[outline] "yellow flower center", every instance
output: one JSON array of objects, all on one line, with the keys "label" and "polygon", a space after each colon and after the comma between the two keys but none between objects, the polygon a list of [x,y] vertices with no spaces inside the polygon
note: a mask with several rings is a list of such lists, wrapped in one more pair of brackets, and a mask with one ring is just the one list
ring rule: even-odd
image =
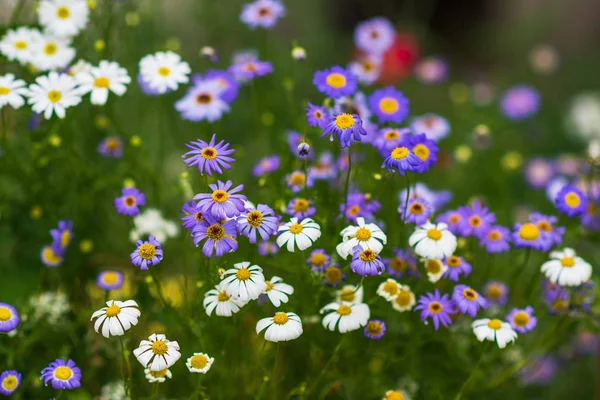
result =
[{"label": "yellow flower center", "polygon": [[207,105],[205,104],[210,104],[212,100],[212,96],[210,94],[204,93],[197,96],[196,97],[196,101],[198,104],[202,104]]},{"label": "yellow flower center", "polygon": [[407,290],[401,290],[395,298],[394,301],[397,304],[401,307],[406,307],[410,304],[412,299],[411,292]]},{"label": "yellow flower center", "polygon": [[306,181],[306,177],[304,173],[302,172],[295,172],[291,174],[289,181],[291,185],[297,186],[304,185]]},{"label": "yellow flower center", "polygon": [[404,259],[397,257],[394,258],[390,260],[390,265],[391,269],[397,272],[402,272],[400,271],[406,270],[405,269],[407,265]]},{"label": "yellow flower center", "polygon": [[5,390],[10,391],[14,390],[17,386],[18,382],[17,378],[15,376],[9,375],[3,380],[2,385],[2,386]]},{"label": "yellow flower center", "polygon": [[66,381],[64,380],[69,380],[73,374],[72,369],[66,366],[60,366],[55,369],[54,374],[55,378],[61,380]]},{"label": "yellow flower center", "polygon": [[309,207],[309,202],[306,200],[301,198],[297,198],[293,205],[293,210],[296,212],[301,212],[299,213],[305,212],[307,211]]},{"label": "yellow flower center", "polygon": [[217,297],[217,300],[220,302],[225,302],[229,300],[231,296],[229,296],[226,292],[226,290],[220,291]]},{"label": "yellow flower center", "polygon": [[237,270],[236,275],[237,279],[243,281],[244,281],[248,280],[251,276],[251,272],[246,268],[241,268]]},{"label": "yellow flower center", "polygon": [[255,63],[251,62],[246,64],[245,64],[243,68],[248,72],[253,72],[257,70],[257,65]]},{"label": "yellow flower center", "polygon": [[411,214],[420,215],[425,211],[424,207],[421,203],[415,202],[410,205],[409,210]]},{"label": "yellow flower center", "polygon": [[113,317],[119,314],[120,312],[120,307],[113,303],[113,304],[107,307],[106,311],[106,315],[109,317]]},{"label": "yellow flower center", "polygon": [[328,75],[326,79],[326,83],[330,86],[336,89],[343,88],[346,84],[346,78],[343,74],[337,73],[332,73]]},{"label": "yellow flower center", "polygon": [[500,240],[502,236],[501,235],[498,231],[490,231],[488,234],[488,239],[493,241],[497,241]]},{"label": "yellow flower center", "polygon": [[493,319],[488,322],[488,327],[493,330],[498,330],[501,328],[502,324],[503,323],[499,320],[497,319]]},{"label": "yellow flower center", "polygon": [[310,259],[310,263],[315,266],[321,266],[325,264],[326,262],[326,258],[324,254],[319,252],[313,254]]},{"label": "yellow flower center", "polygon": [[273,289],[274,285],[272,282],[267,280],[268,281],[265,281],[266,286],[267,284],[267,288],[264,290],[267,292],[271,291]]},{"label": "yellow flower center", "polygon": [[68,230],[66,230],[61,233],[61,245],[62,247],[66,247],[70,244],[71,238],[71,232]]},{"label": "yellow flower center", "polygon": [[471,216],[468,221],[471,226],[476,228],[480,226],[482,222],[480,217],[476,216]]},{"label": "yellow flower center", "polygon": [[5,322],[3,321],[8,321],[11,317],[11,313],[9,309],[5,307],[0,307],[0,321]]},{"label": "yellow flower center", "polygon": [[598,211],[597,206],[590,202],[587,207],[587,211],[589,215],[595,217],[598,213]]},{"label": "yellow flower center", "polygon": [[158,72],[160,76],[166,77],[170,75],[171,74],[171,70],[167,67],[161,66],[163,67],[159,67]]},{"label": "yellow flower center", "polygon": [[162,369],[164,370],[156,371],[149,371],[150,375],[156,378],[162,378],[166,377],[168,370],[166,369]]},{"label": "yellow flower center", "polygon": [[332,284],[336,284],[340,282],[343,278],[343,275],[342,270],[336,267],[331,266],[326,268],[325,273],[325,278],[328,283]]},{"label": "yellow flower center", "polygon": [[437,260],[427,260],[426,267],[427,272],[434,275],[440,273],[442,269],[442,267],[441,262]]},{"label": "yellow flower center", "polygon": [[379,107],[382,112],[386,114],[392,114],[397,112],[399,108],[399,104],[397,100],[393,98],[389,97],[388,97],[381,99],[379,103]]},{"label": "yellow flower center", "polygon": [[519,237],[524,240],[530,241],[534,241],[537,240],[540,234],[539,230],[537,226],[531,223],[525,223],[527,224],[523,224],[519,230]]},{"label": "yellow flower center", "polygon": [[153,245],[149,243],[143,243],[138,249],[138,253],[140,257],[146,260],[151,260],[156,254],[156,247]]},{"label": "yellow flower center", "polygon": [[227,192],[223,190],[219,189],[220,190],[215,190],[212,195],[212,199],[217,203],[224,203],[228,200],[229,196]]},{"label": "yellow flower center", "polygon": [[355,292],[356,292],[354,288],[344,288],[341,293],[340,297],[342,301],[350,302],[354,301],[355,297]]},{"label": "yellow flower center", "polygon": [[262,224],[263,220],[263,215],[260,211],[256,210],[254,210],[247,214],[247,222],[252,226],[256,228],[260,226]]},{"label": "yellow flower center", "polygon": [[204,159],[211,160],[216,158],[217,156],[217,152],[215,148],[211,147],[207,147],[203,149],[202,148],[201,155]]},{"label": "yellow flower center", "polygon": [[10,88],[6,87],[0,87],[0,95],[7,95],[11,92]]},{"label": "yellow flower center", "polygon": [[541,231],[546,232],[552,232],[552,227],[550,223],[546,221],[538,221],[537,224],[537,226]]},{"label": "yellow flower center", "polygon": [[513,316],[513,321],[516,325],[520,327],[524,327],[528,324],[530,319],[529,315],[526,312],[520,311]]},{"label": "yellow flower center", "polygon": [[399,160],[403,159],[407,157],[409,153],[408,149],[405,147],[396,147],[391,153],[391,157],[394,159]]},{"label": "yellow flower center", "polygon": [[461,218],[460,215],[456,214],[452,214],[449,218],[448,220],[451,225],[455,225],[460,222]]},{"label": "yellow flower center", "polygon": [[417,157],[419,157],[422,161],[426,161],[428,160],[430,155],[430,151],[428,147],[423,144],[419,144],[415,146],[414,145],[413,151]]},{"label": "yellow flower center", "polygon": [[360,241],[368,241],[371,237],[372,236],[370,231],[368,228],[364,227],[360,227],[356,232],[355,237]]},{"label": "yellow flower center", "polygon": [[168,347],[164,341],[161,340],[157,340],[153,342],[151,347],[154,354],[159,355],[163,355],[167,352],[168,348]]},{"label": "yellow flower center", "polygon": [[133,207],[136,203],[136,199],[132,196],[126,196],[124,199],[124,204],[128,207]]},{"label": "yellow flower center", "polygon": [[376,336],[380,334],[381,334],[383,328],[380,322],[376,321],[372,321],[367,324],[367,325],[366,329],[368,334],[372,336]]},{"label": "yellow flower center", "polygon": [[428,307],[429,312],[433,313],[434,314],[438,314],[443,311],[443,307],[441,303],[436,301],[434,301],[430,303]]},{"label": "yellow flower center", "polygon": [[429,239],[436,241],[440,240],[442,238],[442,234],[441,231],[436,228],[432,228],[427,231],[427,235]]},{"label": "yellow flower center", "polygon": [[386,281],[383,287],[383,291],[391,295],[394,295],[398,293],[399,291],[399,286],[396,282],[390,281]]},{"label": "yellow flower center", "polygon": [[62,96],[61,92],[60,92],[56,90],[52,90],[48,92],[47,96],[51,103],[56,103],[61,100]]},{"label": "yellow flower center", "polygon": [[353,216],[357,216],[360,212],[361,211],[360,206],[356,205],[354,205],[350,207],[348,211],[349,215],[355,217]]},{"label": "yellow flower center", "polygon": [[225,236],[225,231],[223,227],[221,225],[217,224],[212,224],[214,225],[209,226],[206,231],[207,237],[213,240],[217,241],[222,240]]},{"label": "yellow flower center", "polygon": [[53,55],[57,52],[58,48],[56,44],[51,42],[49,43],[47,43],[44,48],[44,53],[47,55]]},{"label": "yellow flower center", "polygon": [[478,295],[475,291],[469,288],[464,290],[463,289],[463,294],[464,298],[470,301],[474,301],[477,299]]},{"label": "yellow flower center", "polygon": [[104,283],[111,285],[117,283],[119,279],[119,275],[117,273],[113,272],[108,272],[104,274],[102,280],[103,278]]},{"label": "yellow flower center", "polygon": [[16,49],[23,50],[27,48],[27,43],[24,41],[16,41],[14,44],[14,46]]},{"label": "yellow flower center", "polygon": [[263,7],[264,8],[260,8],[258,11],[259,16],[264,17],[270,15],[271,13],[270,9]]},{"label": "yellow flower center", "polygon": [[120,148],[121,144],[120,140],[116,139],[118,138],[111,137],[107,139],[105,143],[107,148],[112,151],[114,151]]},{"label": "yellow flower center", "polygon": [[54,253],[51,246],[49,246],[43,249],[43,258],[49,263],[54,264],[60,262],[61,258],[60,256]]},{"label": "yellow flower center", "polygon": [[405,398],[403,394],[401,392],[397,391],[388,391],[386,394],[385,400],[405,400]]},{"label": "yellow flower center", "polygon": [[385,132],[384,137],[387,140],[394,140],[398,138],[399,136],[399,135],[398,131],[394,130],[389,131]]},{"label": "yellow flower center", "polygon": [[336,127],[342,130],[348,129],[354,126],[355,123],[354,118],[351,114],[344,113],[344,114],[337,115],[335,119],[335,123]]},{"label": "yellow flower center", "polygon": [[494,299],[499,299],[502,295],[503,292],[501,287],[496,284],[492,284],[494,285],[490,285],[487,289],[487,296]]},{"label": "yellow flower center", "polygon": [[287,323],[289,319],[286,313],[282,312],[277,312],[279,313],[276,313],[273,319],[273,322],[278,325],[283,325]]},{"label": "yellow flower center", "polygon": [[302,225],[298,223],[294,223],[296,224],[291,225],[289,231],[293,234],[299,234],[303,229]]},{"label": "yellow flower center", "polygon": [[574,208],[575,208],[579,206],[581,202],[581,198],[578,194],[573,192],[570,192],[566,194],[564,198],[565,202],[569,207]]},{"label": "yellow flower center", "polygon": [[346,316],[351,314],[352,310],[350,306],[344,305],[342,305],[338,308],[337,312],[339,315]]},{"label": "yellow flower center", "polygon": [[447,259],[447,265],[452,268],[455,268],[460,266],[461,264],[462,263],[460,258],[456,256],[452,256]]},{"label": "yellow flower center", "polygon": [[201,354],[198,354],[193,356],[190,362],[192,368],[197,369],[201,369],[205,368],[208,363],[208,359],[205,355]]},{"label": "yellow flower center", "polygon": [[94,86],[98,88],[108,88],[110,83],[108,79],[105,77],[97,77],[94,82]]},{"label": "yellow flower center", "polygon": [[365,262],[372,262],[376,260],[377,256],[377,254],[373,251],[369,249],[365,249],[367,250],[363,250],[360,254],[360,259]]},{"label": "yellow flower center", "polygon": [[574,266],[575,262],[575,259],[572,257],[563,257],[561,260],[561,265],[564,267],[570,268],[570,267]]},{"label": "yellow flower center", "polygon": [[63,6],[57,9],[57,17],[61,19],[68,19],[70,16],[70,11],[67,7]]}]

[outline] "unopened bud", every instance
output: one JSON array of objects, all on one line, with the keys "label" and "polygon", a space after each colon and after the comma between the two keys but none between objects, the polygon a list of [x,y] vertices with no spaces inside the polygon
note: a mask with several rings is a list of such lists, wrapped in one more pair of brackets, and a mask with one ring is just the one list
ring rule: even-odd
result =
[{"label": "unopened bud", "polygon": [[218,61],[218,55],[216,51],[213,47],[207,46],[205,46],[201,48],[200,52],[201,56],[210,61],[214,63]]},{"label": "unopened bud", "polygon": [[297,148],[299,156],[304,157],[308,155],[310,150],[310,146],[308,143],[304,142],[303,142],[299,144]]},{"label": "unopened bud", "polygon": [[302,61],[306,59],[306,52],[304,48],[299,46],[294,46],[291,53],[293,58],[294,59],[298,61]]}]

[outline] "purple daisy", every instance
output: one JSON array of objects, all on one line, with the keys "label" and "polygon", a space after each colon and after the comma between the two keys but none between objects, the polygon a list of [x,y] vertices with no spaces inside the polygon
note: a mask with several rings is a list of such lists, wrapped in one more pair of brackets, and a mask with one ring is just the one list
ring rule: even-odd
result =
[{"label": "purple daisy", "polygon": [[73,231],[73,225],[72,221],[64,220],[60,220],[57,229],[51,229],[50,233],[53,239],[53,245],[52,243],[53,251],[57,254],[63,254],[66,249],[74,236]]},{"label": "purple daisy", "polygon": [[555,205],[560,212],[570,217],[581,215],[587,211],[587,198],[583,191],[573,185],[569,184],[566,185],[560,190],[555,199]]},{"label": "purple daisy", "polygon": [[321,137],[325,137],[329,134],[330,141],[334,141],[334,133],[340,142],[341,148],[346,148],[354,141],[361,141],[361,136],[366,136],[367,132],[363,127],[363,120],[356,114],[343,113],[341,114],[333,115],[326,127]]},{"label": "purple daisy", "polygon": [[[410,197],[420,197],[431,204],[434,209],[438,210],[442,208],[451,200],[453,196],[451,192],[446,190],[441,190],[437,191],[429,189],[426,185],[420,182],[417,182],[413,185],[411,185],[410,192]],[[405,201],[407,191],[405,187],[398,194],[398,198],[400,202]]]},{"label": "purple daisy", "polygon": [[235,217],[245,210],[245,206],[246,196],[237,193],[244,189],[243,184],[231,189],[233,185],[229,179],[226,183],[219,180],[216,184],[209,184],[212,193],[201,193],[196,195],[193,199],[198,201],[197,206],[204,215],[209,215],[218,219],[222,219]]},{"label": "purple daisy", "polygon": [[358,86],[356,77],[350,72],[339,66],[335,66],[331,68],[315,72],[313,79],[313,84],[317,87],[318,91],[333,99],[345,96],[352,96],[356,91]]},{"label": "purple daisy", "polygon": [[18,326],[20,322],[20,318],[18,314],[16,309],[12,306],[6,303],[0,302],[0,332],[5,333],[9,332],[13,330]]},{"label": "purple daisy", "polygon": [[483,288],[483,292],[491,305],[502,306],[506,304],[508,300],[508,286],[502,282],[498,281],[489,281]]},{"label": "purple daisy", "polygon": [[229,69],[229,72],[233,74],[238,80],[246,81],[254,79],[254,78],[264,76],[273,72],[273,67],[271,63],[257,60],[246,60],[241,63],[232,65]]},{"label": "purple daisy", "polygon": [[448,294],[441,295],[437,288],[434,293],[428,293],[419,297],[418,303],[415,308],[415,311],[421,311],[420,316],[421,319],[426,325],[428,317],[432,319],[436,332],[439,328],[440,322],[444,327],[448,327],[452,322],[450,315],[456,313],[454,309],[452,301],[448,298]]},{"label": "purple daisy", "polygon": [[102,289],[106,291],[113,290],[117,290],[121,288],[123,284],[124,280],[124,274],[119,271],[110,270],[108,271],[102,271],[97,277],[96,282],[98,286]]},{"label": "purple daisy", "polygon": [[388,154],[397,147],[401,147],[403,142],[408,134],[412,132],[409,128],[399,128],[387,127],[379,130],[378,134],[371,142],[374,148],[384,155]]},{"label": "purple daisy", "polygon": [[415,172],[420,173],[428,171],[436,162],[439,149],[435,141],[428,138],[425,134],[421,133],[421,134],[407,136],[406,140],[404,141],[404,145],[422,161],[417,167]]},{"label": "purple daisy", "polygon": [[191,79],[193,84],[195,85],[203,81],[216,81],[222,89],[220,96],[221,99],[229,103],[233,102],[237,98],[239,90],[239,84],[231,73],[225,70],[208,70],[203,76],[198,74],[194,75]]},{"label": "purple daisy", "polygon": [[308,102],[308,108],[306,108],[306,114],[307,124],[313,127],[317,127],[321,129],[325,129],[330,120],[329,114],[325,108],[321,106],[317,106],[312,104],[313,103]]},{"label": "purple daisy", "polygon": [[519,372],[520,381],[525,385],[531,385],[535,384],[540,385],[545,385],[551,383],[555,377],[559,366],[555,356],[551,355],[542,356],[525,365]]},{"label": "purple daisy", "polygon": [[[417,197],[415,198],[409,198],[408,203],[403,203],[401,202],[398,208],[398,212],[400,213],[401,220],[406,223],[414,223],[417,225],[421,225],[428,221],[430,216],[433,212],[433,207],[428,202],[421,198]],[[406,210],[406,215],[403,214]]]},{"label": "purple daisy", "polygon": [[122,189],[122,196],[115,199],[114,202],[115,207],[118,213],[132,217],[136,216],[140,213],[139,206],[145,206],[146,202],[145,195],[136,188],[131,187],[127,187]]},{"label": "purple daisy", "polygon": [[191,201],[184,204],[181,212],[186,215],[181,218],[182,224],[183,227],[188,230],[193,231],[194,228],[204,221],[203,214],[198,207],[196,201]]},{"label": "purple daisy", "polygon": [[19,387],[21,383],[22,375],[18,372],[14,370],[5,370],[0,375],[0,393],[4,396],[11,396]]},{"label": "purple daisy", "polygon": [[444,273],[443,277],[455,282],[459,282],[459,277],[462,276],[467,277],[472,272],[472,268],[470,264],[462,257],[453,255],[444,259],[444,264],[448,267]]},{"label": "purple daisy", "polygon": [[406,171],[411,172],[416,172],[422,162],[420,158],[416,156],[413,152],[406,147],[402,146],[403,147],[397,147],[391,151],[382,164],[382,168],[386,168],[392,172],[396,169],[402,177]]},{"label": "purple daisy", "polygon": [[369,98],[368,100],[370,108],[377,116],[380,123],[390,122],[393,123],[400,123],[409,115],[409,102],[402,92],[390,86],[385,88],[376,90]]},{"label": "purple daisy", "polygon": [[290,201],[287,206],[287,214],[291,216],[299,219],[310,218],[316,214],[316,209],[311,201],[303,198],[295,198]]},{"label": "purple daisy", "polygon": [[196,166],[201,175],[205,172],[208,176],[212,176],[213,172],[220,174],[224,173],[222,169],[228,170],[232,167],[228,164],[236,160],[228,156],[236,151],[233,149],[229,149],[229,144],[222,140],[215,146],[216,134],[213,135],[209,143],[202,140],[193,141],[185,145],[191,150],[182,155],[183,161],[188,168]]},{"label": "purple daisy", "polygon": [[237,217],[237,227],[238,233],[249,238],[250,243],[255,244],[257,239],[257,231],[263,241],[268,240],[270,236],[278,232],[278,223],[279,219],[271,208],[260,203],[256,208],[247,209]]},{"label": "purple daisy", "polygon": [[97,150],[99,154],[105,157],[110,158],[121,158],[123,154],[123,141],[121,137],[115,136],[108,136],[101,141],[98,146]]},{"label": "purple daisy", "polygon": [[383,259],[384,263],[387,267],[387,274],[398,279],[413,276],[418,278],[419,274],[417,270],[416,258],[412,254],[410,250],[393,249],[394,257],[387,259]]},{"label": "purple daisy", "polygon": [[327,254],[324,249],[317,249],[312,251],[307,261],[307,262],[311,267],[313,271],[323,271],[331,265],[331,259]]},{"label": "purple daisy", "polygon": [[303,171],[297,170],[286,176],[286,181],[287,185],[293,193],[297,193],[304,190],[305,186],[308,188],[312,188],[314,184],[312,177],[309,172],[308,177]]},{"label": "purple daisy", "polygon": [[532,331],[535,327],[537,323],[537,318],[533,315],[534,309],[530,306],[528,306],[524,309],[513,308],[507,317],[507,321],[511,326],[514,330],[520,333],[526,333]]},{"label": "purple daisy", "polygon": [[188,89],[184,97],[179,100],[175,103],[175,109],[180,112],[182,119],[194,122],[199,122],[205,120],[212,123],[221,119],[224,113],[230,112],[230,107],[228,103],[220,97],[223,90],[221,86],[217,81],[211,80],[206,80],[197,83]]},{"label": "purple daisy", "polygon": [[232,219],[223,223],[219,220],[207,215],[204,222],[199,225],[193,230],[192,234],[194,238],[194,244],[198,247],[200,242],[206,239],[202,249],[203,254],[207,257],[212,257],[213,251],[218,258],[229,251],[234,251],[238,248],[238,244],[236,240],[237,232],[237,223],[235,219]]},{"label": "purple daisy", "polygon": [[529,222],[524,224],[516,223],[514,226],[514,230],[512,234],[512,241],[516,248],[528,248],[544,252],[548,242],[544,239],[538,226],[535,224]]},{"label": "purple daisy", "polygon": [[[357,217],[370,218],[381,208],[381,203],[362,193],[350,193],[348,196],[347,202],[343,202],[340,206],[340,212],[344,212],[346,218],[354,222],[356,222]],[[346,205],[348,208],[346,211]]]},{"label": "purple daisy", "polygon": [[258,244],[258,251],[260,255],[265,256],[274,255],[278,253],[279,251],[279,246],[277,246],[275,242],[269,241],[264,241]]},{"label": "purple daisy", "polygon": [[163,258],[163,253],[162,246],[154,236],[149,236],[147,241],[140,240],[136,241],[136,250],[130,254],[131,262],[142,270],[148,270],[150,266],[154,266],[160,263]]},{"label": "purple daisy", "polygon": [[536,90],[529,86],[523,85],[515,86],[507,90],[501,100],[501,110],[503,115],[509,119],[514,120],[521,120],[533,115],[537,112],[540,106],[540,96]]},{"label": "purple daisy", "polygon": [[339,265],[334,265],[329,266],[324,269],[323,274],[323,280],[325,284],[330,287],[336,287],[343,283],[346,279],[346,275]]},{"label": "purple daisy", "polygon": [[481,233],[477,235],[479,239],[480,246],[485,247],[488,253],[500,253],[505,252],[510,250],[510,245],[509,243],[511,236],[510,230],[508,228],[498,225],[491,225],[486,232]]},{"label": "purple daisy", "polygon": [[460,235],[460,228],[465,218],[462,213],[458,210],[449,210],[439,215],[436,219],[436,223],[445,223],[450,231],[456,235]]},{"label": "purple daisy", "polygon": [[543,281],[543,298],[548,308],[548,312],[552,314],[562,314],[566,313],[569,309],[571,298],[571,292],[567,289],[557,284],[553,284],[548,281]]},{"label": "purple daisy", "polygon": [[323,152],[319,157],[317,161],[311,165],[309,171],[309,175],[315,180],[329,180],[335,178],[337,172],[334,164],[334,160],[333,155],[329,152]]},{"label": "purple daisy", "polygon": [[494,213],[488,210],[488,208],[483,206],[479,201],[475,201],[469,206],[460,207],[459,210],[463,216],[458,228],[461,236],[476,236],[485,234],[489,229],[492,224],[496,222],[496,217]]},{"label": "purple daisy", "polygon": [[364,336],[371,339],[376,340],[380,339],[385,334],[386,330],[386,325],[383,321],[379,320],[370,320],[364,328]]},{"label": "purple daisy", "polygon": [[280,165],[280,157],[277,155],[272,155],[261,159],[258,161],[253,170],[253,175],[257,177],[261,176],[264,174],[276,171]]},{"label": "purple daisy", "polygon": [[545,215],[538,213],[532,213],[529,218],[530,222],[536,225],[540,231],[542,238],[545,243],[545,245],[542,251],[549,251],[553,247],[560,245],[562,242],[562,238],[566,230],[564,227],[554,225],[559,221],[556,216]]},{"label": "purple daisy", "polygon": [[527,163],[524,169],[527,182],[534,188],[539,189],[545,188],[548,184],[555,176],[555,171],[556,169],[553,161],[542,158],[532,158]]},{"label": "purple daisy", "polygon": [[370,249],[365,249],[361,246],[355,246],[353,249],[353,256],[350,265],[350,269],[354,272],[362,276],[374,276],[382,274],[385,270],[385,266],[379,255]]},{"label": "purple daisy", "polygon": [[470,287],[461,284],[455,287],[452,295],[452,299],[461,313],[469,315],[474,318],[480,308],[486,309],[488,306],[488,301],[482,296]]},{"label": "purple daisy", "polygon": [[62,359],[56,359],[55,361],[49,364],[50,365],[42,370],[40,379],[44,381],[45,387],[51,382],[53,389],[66,390],[76,389],[81,386],[80,380],[81,382],[82,374],[80,369],[76,366],[75,362],[70,359],[66,361]]}]

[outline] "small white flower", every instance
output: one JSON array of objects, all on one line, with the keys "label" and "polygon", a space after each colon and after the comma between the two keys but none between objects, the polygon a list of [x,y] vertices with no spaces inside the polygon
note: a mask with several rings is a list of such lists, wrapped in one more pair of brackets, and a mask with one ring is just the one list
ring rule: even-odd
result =
[{"label": "small white flower", "polygon": [[229,295],[244,302],[257,299],[264,290],[267,289],[267,285],[261,267],[257,265],[250,266],[250,262],[242,262],[234,264],[234,268],[226,270],[223,275],[223,285],[227,285],[226,293]]},{"label": "small white flower", "polygon": [[592,272],[592,266],[580,257],[578,257],[572,248],[566,248],[561,251],[554,251],[550,253],[551,260],[544,263],[541,267],[541,271],[551,283],[558,284],[561,286],[578,286],[586,282],[590,279]]},{"label": "small white flower", "polygon": [[137,348],[133,350],[133,353],[142,366],[149,368],[153,372],[164,370],[172,366],[181,356],[179,349],[179,344],[175,341],[169,341],[164,334],[153,334],[146,340],[142,340]]},{"label": "small white flower", "polygon": [[344,333],[358,329],[366,325],[370,316],[370,310],[368,305],[364,303],[355,304],[349,303],[341,303],[333,302],[323,307],[320,311],[321,314],[332,311],[323,318],[322,323],[325,328],[331,331],[335,331],[337,329],[340,333]]},{"label": "small white flower", "polygon": [[383,248],[383,245],[387,243],[387,238],[385,234],[378,226],[372,223],[366,225],[364,218],[360,217],[356,219],[358,224],[357,226],[350,225],[342,230],[340,234],[343,238],[342,243],[338,244],[336,248],[337,252],[342,258],[346,259],[349,255],[353,254],[353,250],[355,246],[359,245],[364,249],[370,249],[379,254]]},{"label": "small white flower", "polygon": [[77,34],[87,26],[89,11],[87,0],[42,0],[39,5],[38,10],[38,16],[39,22],[45,29],[48,32],[58,36],[67,37],[73,36]]},{"label": "small white flower", "polygon": [[265,318],[258,321],[256,327],[257,335],[266,328],[265,335],[264,334],[265,340],[273,342],[288,341],[298,338],[303,333],[302,323],[299,316],[295,313],[277,312],[273,317]]},{"label": "small white flower", "polygon": [[199,82],[189,89],[185,96],[180,100],[175,103],[175,107],[182,115],[183,119],[189,120],[195,122],[205,120],[210,122],[214,122],[220,119],[224,113],[230,110],[229,104],[220,98],[223,88],[217,80],[207,80]]},{"label": "small white flower", "polygon": [[0,41],[0,51],[5,57],[11,61],[16,60],[21,64],[25,64],[31,61],[32,57],[32,50],[35,44],[36,43],[42,40],[42,35],[38,30],[26,27],[20,27],[14,30],[8,30]]},{"label": "small white flower", "polygon": [[148,368],[144,369],[145,378],[147,379],[149,383],[161,383],[165,382],[167,378],[170,379],[172,378],[172,374],[169,369],[165,369],[157,371],[152,371]]},{"label": "small white flower", "polygon": [[33,84],[29,85],[28,95],[28,104],[32,104],[32,109],[37,113],[43,113],[45,119],[50,119],[54,113],[61,119],[65,117],[67,108],[77,105],[81,102],[81,98],[77,90],[76,83],[73,78],[65,74],[60,74],[56,72],[51,72],[46,76],[38,76]]},{"label": "small white flower", "polygon": [[203,301],[203,305],[208,316],[210,316],[214,310],[217,316],[231,317],[233,313],[237,313],[246,303],[246,302],[234,298],[226,292],[228,285],[221,282],[220,284],[206,293]]},{"label": "small white flower", "polygon": [[118,63],[101,60],[98,67],[92,67],[89,72],[82,72],[76,75],[75,78],[79,85],[80,93],[83,95],[91,92],[91,103],[95,105],[103,105],[107,102],[109,91],[119,96],[123,95],[127,89],[126,85],[130,83],[131,79],[125,69],[120,67]]},{"label": "small white flower", "polygon": [[260,27],[269,28],[273,27],[279,18],[285,15],[285,7],[277,0],[257,0],[253,2],[246,4],[243,8],[240,16],[240,20],[252,28]]},{"label": "small white flower", "polygon": [[137,325],[139,318],[141,314],[138,308],[138,304],[133,300],[128,300],[124,302],[118,301],[110,300],[106,302],[107,306],[93,313],[91,320],[97,319],[94,325],[94,330],[99,333],[101,328],[103,337],[109,338],[111,336],[121,336],[133,326]]},{"label": "small white flower", "polygon": [[214,358],[205,353],[195,353],[187,359],[186,364],[188,370],[192,373],[199,373],[206,374],[210,369],[214,361]]},{"label": "small white flower", "polygon": [[80,59],[74,64],[69,67],[68,74],[71,76],[76,77],[78,74],[83,73],[88,73],[92,70],[92,65],[88,62],[82,59]]},{"label": "small white flower", "polygon": [[0,109],[9,104],[12,108],[16,109],[20,108],[25,102],[22,96],[27,94],[26,84],[25,81],[18,79],[12,74],[9,73],[0,77]]},{"label": "small white flower", "polygon": [[453,254],[457,246],[457,240],[453,233],[449,231],[445,223],[433,224],[428,222],[416,228],[414,233],[409,237],[409,245],[415,248],[415,253],[420,256],[429,259],[442,259]]},{"label": "small white flower", "polygon": [[447,270],[448,266],[437,259],[424,259],[420,260],[425,264],[425,267],[429,281],[433,283],[438,282],[443,275]]},{"label": "small white flower", "polygon": [[414,118],[411,123],[411,127],[414,132],[425,133],[428,138],[437,141],[447,136],[450,132],[450,126],[447,120],[442,117],[431,113],[429,113],[422,116]]},{"label": "small white flower", "polygon": [[362,285],[359,287],[352,285],[344,285],[341,289],[336,291],[336,302],[343,303],[343,302],[357,304],[362,303],[363,300],[364,290]]},{"label": "small white flower", "polygon": [[298,46],[294,46],[292,49],[292,53],[291,51],[292,58],[298,61],[302,61],[306,59],[306,50],[302,47]]},{"label": "small white flower", "polygon": [[312,245],[321,235],[321,230],[319,225],[310,218],[306,218],[299,222],[297,218],[291,218],[290,222],[281,225],[278,230],[281,232],[276,241],[277,245],[282,248],[287,243],[287,251],[294,252],[296,246],[302,251],[312,246]]},{"label": "small white flower", "polygon": [[415,295],[411,290],[409,286],[405,285],[401,285],[400,291],[398,293],[391,301],[392,307],[396,310],[400,312],[410,311],[416,303]]},{"label": "small white flower", "polygon": [[32,52],[30,61],[33,66],[41,71],[45,71],[64,68],[75,58],[75,50],[70,45],[70,39],[58,37],[45,34],[38,40],[32,43]]},{"label": "small white flower", "polygon": [[357,60],[350,63],[349,68],[352,73],[356,76],[359,82],[368,85],[374,83],[379,78],[381,70],[381,58],[382,57],[370,54],[365,54],[367,55],[362,56]]},{"label": "small white flower", "polygon": [[99,400],[131,400],[126,394],[124,385],[122,381],[116,381],[110,382],[102,386],[100,395]]},{"label": "small white flower", "polygon": [[188,62],[182,61],[180,56],[173,52],[156,52],[158,53],[148,55],[142,58],[139,63],[141,78],[148,86],[162,94],[170,90],[176,90],[180,84],[187,83],[189,79],[188,76],[191,71]]},{"label": "small white flower", "polygon": [[400,291],[402,287],[396,280],[389,278],[380,284],[376,292],[379,295],[388,301],[392,301],[397,295]]},{"label": "small white flower", "polygon": [[499,348],[505,348],[509,342],[514,342],[518,335],[512,328],[509,323],[501,321],[497,319],[489,319],[481,319],[475,320],[472,324],[473,331],[479,341],[483,342],[485,340],[496,342]]},{"label": "small white flower", "polygon": [[130,240],[134,242],[150,235],[154,235],[160,243],[164,243],[169,238],[178,236],[179,230],[179,226],[173,222],[163,218],[161,213],[159,210],[151,208],[147,208],[135,217],[134,218],[134,227],[130,232]]},{"label": "small white flower", "polygon": [[269,280],[265,282],[267,286],[263,293],[267,296],[269,300],[275,307],[279,307],[282,303],[286,303],[290,300],[288,296],[294,293],[294,288],[290,285],[283,282],[282,277],[274,276]]}]

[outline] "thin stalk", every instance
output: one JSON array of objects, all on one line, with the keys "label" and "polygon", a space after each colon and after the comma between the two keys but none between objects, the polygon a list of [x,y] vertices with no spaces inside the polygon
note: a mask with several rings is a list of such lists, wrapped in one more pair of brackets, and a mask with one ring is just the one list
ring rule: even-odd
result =
[{"label": "thin stalk", "polygon": [[345,183],[344,196],[344,214],[346,214],[348,209],[348,202],[349,186],[351,173],[352,165],[352,154],[351,147],[349,147],[348,152],[348,170]]},{"label": "thin stalk", "polygon": [[407,217],[406,213],[407,211],[407,207],[410,195],[410,180],[408,171],[405,172],[406,182],[406,186],[407,190],[404,208],[403,215],[403,219],[406,224]]},{"label": "thin stalk", "polygon": [[314,382],[313,384],[306,394],[306,398],[310,398],[310,394],[315,390],[319,382],[323,377],[328,370],[330,365],[333,361],[338,353],[341,347],[343,340],[346,335],[342,333],[342,336],[335,349],[332,355],[322,369],[321,372]]},{"label": "thin stalk", "polygon": [[454,399],[455,400],[459,400],[473,379],[475,375],[475,373],[480,365],[484,357],[491,342],[487,342],[484,347],[482,351],[482,353],[479,359],[468,378],[467,379],[463,384]]}]

